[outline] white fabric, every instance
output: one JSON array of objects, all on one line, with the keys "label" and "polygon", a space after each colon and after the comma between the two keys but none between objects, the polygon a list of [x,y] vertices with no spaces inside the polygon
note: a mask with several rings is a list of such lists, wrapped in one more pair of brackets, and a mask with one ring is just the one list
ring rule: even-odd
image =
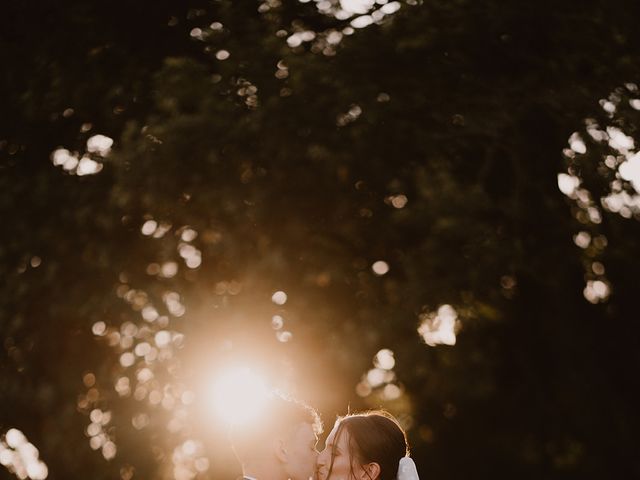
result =
[{"label": "white fabric", "polygon": [[401,458],[399,462],[397,477],[397,480],[419,480],[419,478],[415,464],[411,457],[406,456]]}]

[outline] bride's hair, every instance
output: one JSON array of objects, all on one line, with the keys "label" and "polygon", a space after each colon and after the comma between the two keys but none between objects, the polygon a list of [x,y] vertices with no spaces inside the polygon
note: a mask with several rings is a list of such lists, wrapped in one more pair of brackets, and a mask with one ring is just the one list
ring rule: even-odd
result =
[{"label": "bride's hair", "polygon": [[[405,431],[391,414],[383,410],[377,410],[350,414],[343,417],[339,417],[336,423],[338,426],[334,448],[340,435],[345,431],[349,434],[349,454],[351,459],[353,476],[353,463],[358,462],[362,465],[374,462],[380,466],[380,474],[377,480],[395,480],[400,459],[409,454],[409,447]],[[332,451],[329,475],[333,466],[334,452]]]}]

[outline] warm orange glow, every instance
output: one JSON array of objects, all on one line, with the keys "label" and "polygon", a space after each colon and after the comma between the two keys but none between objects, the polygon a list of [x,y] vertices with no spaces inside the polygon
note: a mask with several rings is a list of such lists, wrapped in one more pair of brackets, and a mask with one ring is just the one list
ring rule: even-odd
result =
[{"label": "warm orange glow", "polygon": [[208,408],[220,419],[228,423],[239,424],[245,424],[256,419],[266,406],[268,395],[265,379],[257,373],[246,367],[235,367],[222,372],[213,380],[206,399]]}]

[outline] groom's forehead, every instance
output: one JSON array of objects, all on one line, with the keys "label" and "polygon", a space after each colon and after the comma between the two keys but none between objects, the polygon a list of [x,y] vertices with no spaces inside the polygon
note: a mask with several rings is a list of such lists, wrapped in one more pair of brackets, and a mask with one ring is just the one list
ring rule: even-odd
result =
[{"label": "groom's forehead", "polygon": [[317,441],[317,436],[312,425],[306,422],[298,424],[295,428],[293,432],[294,436],[299,440],[310,441]]}]

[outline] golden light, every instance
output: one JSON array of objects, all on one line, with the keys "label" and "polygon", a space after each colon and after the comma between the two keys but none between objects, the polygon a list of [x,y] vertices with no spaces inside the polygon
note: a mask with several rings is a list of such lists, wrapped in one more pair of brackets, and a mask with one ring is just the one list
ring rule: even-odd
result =
[{"label": "golden light", "polygon": [[364,14],[368,12],[375,5],[375,1],[367,0],[340,0],[340,5],[342,9],[352,14]]},{"label": "golden light", "polygon": [[24,434],[19,429],[11,428],[4,435],[0,436],[0,465],[2,465],[19,478],[23,480],[29,479],[34,480],[45,480],[48,475],[48,469],[45,463],[39,459],[39,451],[33,444],[29,442]]},{"label": "golden light", "polygon": [[426,344],[430,346],[443,345],[450,345],[452,346],[456,344],[456,334],[459,327],[459,322],[457,313],[454,308],[450,305],[445,304],[440,306],[436,312],[422,314],[420,317],[422,322],[417,332],[422,336]]},{"label": "golden light", "polygon": [[390,267],[389,266],[387,262],[380,260],[375,262],[374,262],[371,268],[376,275],[380,276],[384,275],[388,272]]},{"label": "golden light", "polygon": [[246,367],[236,367],[223,371],[212,383],[207,397],[207,406],[217,418],[231,424],[245,424],[256,419],[265,408],[268,398],[268,391],[265,380],[262,376]]}]

